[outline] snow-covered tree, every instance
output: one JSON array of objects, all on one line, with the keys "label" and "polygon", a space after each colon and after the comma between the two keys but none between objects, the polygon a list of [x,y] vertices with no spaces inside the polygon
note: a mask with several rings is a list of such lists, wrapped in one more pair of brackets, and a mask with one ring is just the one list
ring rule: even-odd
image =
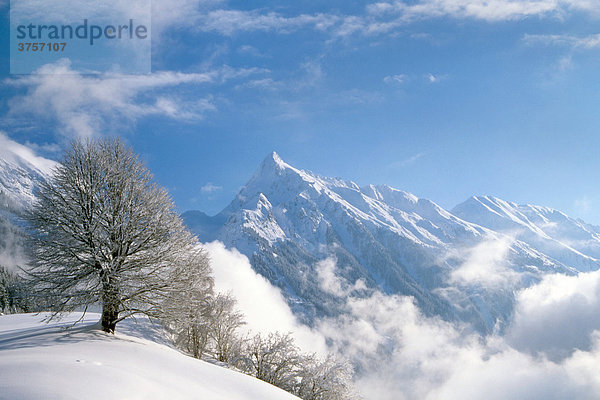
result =
[{"label": "snow-covered tree", "polygon": [[321,358],[313,354],[304,356],[300,364],[300,367],[297,373],[297,385],[294,391],[296,395],[304,400],[349,400],[357,398],[352,383],[352,368],[349,363],[336,360],[331,354],[324,358]]},{"label": "snow-covered tree", "polygon": [[265,335],[258,334],[246,342],[241,356],[236,364],[241,370],[250,375],[279,387],[305,400],[351,400],[358,399],[352,383],[353,370],[349,363],[338,361],[332,354],[322,358],[314,354],[303,354],[295,344],[293,337],[289,334],[284,334],[278,332]]},{"label": "snow-covered tree", "polygon": [[211,301],[210,308],[210,314],[208,338],[210,342],[209,345],[211,348],[214,358],[222,362],[230,363],[236,358],[240,350],[242,340],[239,334],[239,329],[244,323],[243,314],[236,309],[236,300],[229,294],[219,294]]},{"label": "snow-covered tree", "polygon": [[35,205],[28,215],[34,240],[33,263],[28,273],[38,292],[59,300],[53,302],[53,310],[57,313],[82,309],[98,303],[102,308],[101,329],[113,333],[117,323],[128,316],[140,313],[152,316],[159,314],[173,277],[174,267],[194,259],[190,254],[199,252],[195,239],[184,227],[167,192],[154,183],[152,175],[130,148],[117,139],[75,141],[54,171],[51,179],[41,185]]},{"label": "snow-covered tree", "polygon": [[0,265],[0,314],[5,313],[10,313],[14,312],[16,308],[15,305],[16,301],[14,293],[14,289],[16,277],[12,274],[6,269]]},{"label": "snow-covered tree", "polygon": [[243,357],[241,358],[240,367],[248,374],[286,390],[292,392],[296,381],[296,373],[299,367],[299,363],[301,359],[299,350],[294,343],[294,341],[290,334],[282,334],[277,332],[264,336],[259,333],[246,343]]},{"label": "snow-covered tree", "polygon": [[173,333],[176,346],[196,358],[201,358],[207,346],[211,327],[211,318],[212,306],[214,301],[213,284],[209,259],[205,252],[202,251],[198,253],[193,253],[187,263],[180,263],[175,270],[171,288],[163,306],[162,319]]}]

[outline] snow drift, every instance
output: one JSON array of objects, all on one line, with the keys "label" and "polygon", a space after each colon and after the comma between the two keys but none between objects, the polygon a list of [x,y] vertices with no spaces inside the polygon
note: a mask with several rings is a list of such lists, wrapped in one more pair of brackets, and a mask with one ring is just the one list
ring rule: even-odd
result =
[{"label": "snow drift", "polygon": [[292,400],[297,398],[289,393],[251,377],[231,370],[186,356],[163,344],[157,343],[159,336],[151,324],[124,321],[118,326],[121,331],[113,335],[102,332],[96,323],[100,315],[88,313],[82,323],[72,325],[81,315],[72,315],[60,322],[53,322],[47,325],[41,322],[44,315],[23,314],[0,316],[0,399],[7,399],[154,399],[194,399],[202,398],[214,400]]}]

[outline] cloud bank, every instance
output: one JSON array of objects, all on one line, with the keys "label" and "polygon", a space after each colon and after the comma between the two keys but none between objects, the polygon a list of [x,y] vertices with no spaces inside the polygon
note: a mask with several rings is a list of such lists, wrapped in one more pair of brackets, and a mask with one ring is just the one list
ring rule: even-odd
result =
[{"label": "cloud bank", "polygon": [[[587,274],[577,278],[556,275],[529,289],[522,291],[518,297],[517,313],[510,336],[506,338],[494,335],[483,337],[472,333],[464,326],[456,325],[434,318],[425,318],[410,298],[399,296],[388,296],[378,293],[366,298],[348,298],[347,315],[321,321],[319,329],[333,344],[333,348],[342,355],[349,356],[359,367],[357,385],[366,399],[517,399],[591,399],[600,397],[600,348],[599,317],[587,319],[600,313],[597,300],[598,276]],[[549,290],[560,293],[549,300],[546,295]],[[551,360],[549,356],[557,354],[564,356]],[[580,289],[584,292],[585,300],[581,299]]]},{"label": "cloud bank", "polygon": [[215,290],[222,292],[231,292],[237,301],[238,308],[244,313],[247,326],[252,332],[268,333],[277,331],[285,333],[293,332],[297,343],[303,350],[323,353],[326,347],[323,336],[317,332],[298,322],[278,288],[274,287],[263,277],[254,272],[247,257],[243,255],[234,249],[230,250],[225,247],[223,243],[216,241],[202,245],[210,256],[215,282]]},{"label": "cloud bank", "polygon": [[[220,242],[205,244],[213,261],[218,289],[233,291],[250,323],[259,329],[299,331],[308,331],[312,337],[326,338],[330,351],[352,360],[357,367],[356,384],[365,399],[389,400],[456,399],[594,399],[600,397],[600,271],[573,276],[549,275],[538,284],[518,292],[515,315],[506,336],[491,335],[484,337],[474,333],[466,326],[424,316],[410,298],[373,292],[365,297],[358,297],[350,284],[337,274],[338,268],[333,259],[322,260],[317,267],[319,277],[334,295],[347,297],[345,313],[337,317],[325,318],[315,323],[318,334],[298,324],[278,290],[252,271],[247,258],[236,251],[227,250]],[[479,258],[482,263],[499,261],[496,255],[505,252],[503,243],[497,243],[496,254],[488,260],[479,257],[484,247],[474,249],[466,264],[475,262]]]}]

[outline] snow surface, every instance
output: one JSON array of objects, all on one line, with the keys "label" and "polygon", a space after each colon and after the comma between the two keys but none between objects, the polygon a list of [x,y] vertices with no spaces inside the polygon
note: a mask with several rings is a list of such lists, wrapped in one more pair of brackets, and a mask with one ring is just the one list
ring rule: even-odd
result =
[{"label": "snow surface", "polygon": [[0,209],[5,210],[19,210],[24,206],[33,202],[35,198],[35,193],[41,181],[45,180],[50,175],[57,164],[56,162],[36,155],[32,150],[25,146],[11,140],[0,132]]},{"label": "snow surface", "polygon": [[148,321],[137,323],[127,320],[119,324],[115,335],[105,333],[98,329],[99,314],[87,313],[83,322],[73,325],[80,315],[71,315],[62,321],[46,324],[41,321],[44,315],[24,314],[0,316],[0,399],[168,399],[253,400],[293,400],[298,398],[278,388],[246,375],[184,355],[160,342],[160,336]]},{"label": "snow surface", "polygon": [[11,140],[0,132],[0,158],[11,164],[30,169],[34,169],[40,173],[47,176],[51,174],[52,169],[58,166],[56,162],[37,155],[28,147]]}]

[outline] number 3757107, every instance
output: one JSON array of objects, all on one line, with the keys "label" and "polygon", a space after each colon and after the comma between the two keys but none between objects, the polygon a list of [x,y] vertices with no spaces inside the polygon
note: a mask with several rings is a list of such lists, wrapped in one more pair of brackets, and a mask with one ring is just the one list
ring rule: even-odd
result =
[{"label": "number 3757107", "polygon": [[30,52],[28,51],[37,52],[47,51],[50,52],[60,52],[64,51],[66,46],[66,42],[38,42],[40,43],[32,42],[34,43],[26,42],[18,42],[17,47],[18,51],[22,52],[23,51]]}]

